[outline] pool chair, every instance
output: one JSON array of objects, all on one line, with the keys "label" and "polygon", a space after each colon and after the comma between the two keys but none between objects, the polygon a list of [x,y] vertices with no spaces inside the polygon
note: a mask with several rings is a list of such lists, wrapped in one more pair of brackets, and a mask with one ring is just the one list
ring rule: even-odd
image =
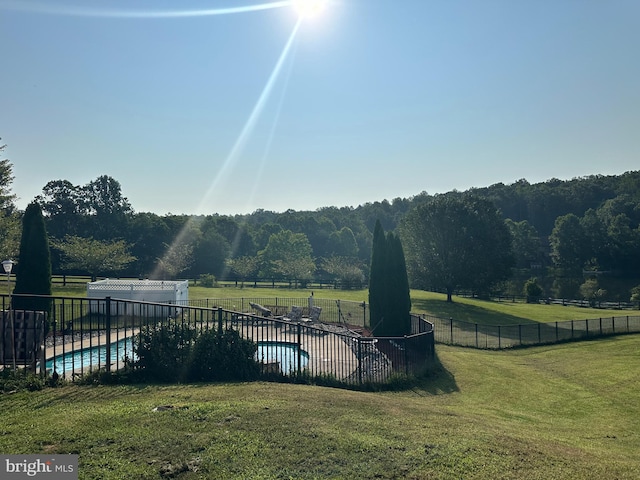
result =
[{"label": "pool chair", "polygon": [[249,302],[250,307],[257,311],[261,316],[266,317],[271,317],[272,313],[270,309],[262,306],[262,305],[255,303]]},{"label": "pool chair", "polygon": [[310,321],[313,323],[318,323],[319,319],[322,309],[321,307],[313,306],[312,306],[310,310]]},{"label": "pool chair", "polygon": [[302,319],[302,314],[303,312],[302,307],[298,306],[291,306],[291,311],[284,316],[283,319],[284,320],[291,322],[300,322]]}]

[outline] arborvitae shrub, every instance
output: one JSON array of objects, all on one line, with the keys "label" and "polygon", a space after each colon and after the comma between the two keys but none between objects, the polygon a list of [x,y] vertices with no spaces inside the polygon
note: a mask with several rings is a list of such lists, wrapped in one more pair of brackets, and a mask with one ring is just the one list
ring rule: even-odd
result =
[{"label": "arborvitae shrub", "polygon": [[231,329],[221,331],[210,330],[200,335],[195,342],[189,363],[188,373],[190,381],[244,381],[256,379],[260,372],[260,367],[255,358],[257,347],[255,343],[241,337],[238,331]]}]

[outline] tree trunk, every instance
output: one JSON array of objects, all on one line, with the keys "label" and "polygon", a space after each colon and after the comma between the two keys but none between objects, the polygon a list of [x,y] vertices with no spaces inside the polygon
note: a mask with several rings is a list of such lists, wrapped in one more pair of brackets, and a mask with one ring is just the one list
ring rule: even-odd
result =
[{"label": "tree trunk", "polygon": [[450,287],[446,287],[447,296],[447,300],[445,300],[449,303],[452,303],[452,290],[454,290]]}]

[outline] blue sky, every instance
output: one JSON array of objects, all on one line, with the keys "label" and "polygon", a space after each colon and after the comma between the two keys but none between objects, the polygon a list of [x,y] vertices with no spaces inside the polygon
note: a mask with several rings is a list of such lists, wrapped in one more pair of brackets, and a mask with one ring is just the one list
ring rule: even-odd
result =
[{"label": "blue sky", "polygon": [[320,15],[300,21],[292,5],[243,13],[196,16],[197,11],[265,4],[255,0],[164,1],[150,0],[0,0],[0,134],[15,173],[13,188],[23,209],[50,180],[64,179],[81,186],[103,174],[117,179],[136,212],[246,214],[256,210],[312,210],[325,206],[356,206],[365,202],[513,182],[522,178],[535,182],[597,174],[617,174],[640,169],[640,1],[629,0],[332,0]]}]

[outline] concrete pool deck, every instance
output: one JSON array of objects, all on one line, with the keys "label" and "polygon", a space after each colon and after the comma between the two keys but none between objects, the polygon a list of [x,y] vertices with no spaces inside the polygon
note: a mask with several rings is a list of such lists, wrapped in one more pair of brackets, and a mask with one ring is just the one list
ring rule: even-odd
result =
[{"label": "concrete pool deck", "polygon": [[[348,341],[349,337],[342,337],[333,333],[311,327],[302,329],[304,333],[300,333],[300,348],[307,353],[309,360],[306,368],[313,375],[332,375],[339,379],[344,379],[350,376],[357,370],[358,361]],[[244,325],[239,329],[244,337],[257,342],[282,342],[298,345],[298,335],[296,331],[288,330],[269,322],[265,325]],[[291,324],[294,328],[297,324]]]},{"label": "concrete pool deck", "polygon": [[86,336],[77,340],[72,339],[59,344],[51,345],[46,347],[46,354],[45,358],[47,361],[62,354],[66,354],[71,352],[88,348],[94,348],[114,343],[139,334],[140,328],[127,328],[112,332],[107,342],[106,337],[106,331],[95,331],[86,334]]},{"label": "concrete pool deck", "polygon": [[[242,336],[255,342],[289,343],[300,347],[308,356],[308,364],[302,369],[307,371],[312,375],[331,375],[341,380],[350,377],[358,369],[358,361],[349,342],[350,337],[338,335],[330,331],[304,324],[298,339],[297,323],[284,324],[271,322],[251,323],[239,322],[233,326]],[[134,336],[140,332],[139,328],[128,328],[112,332],[107,340],[107,335],[105,331],[86,333],[82,338],[65,340],[60,344],[47,346],[45,360],[49,361],[56,357],[87,349],[104,347]],[[116,370],[124,367],[123,359],[119,358],[114,362],[110,362],[111,369]],[[215,328],[215,322],[206,322],[198,328]],[[76,373],[85,373],[90,367],[78,367]],[[100,363],[100,367],[105,367],[106,363]],[[93,368],[98,367],[97,363]]]}]

